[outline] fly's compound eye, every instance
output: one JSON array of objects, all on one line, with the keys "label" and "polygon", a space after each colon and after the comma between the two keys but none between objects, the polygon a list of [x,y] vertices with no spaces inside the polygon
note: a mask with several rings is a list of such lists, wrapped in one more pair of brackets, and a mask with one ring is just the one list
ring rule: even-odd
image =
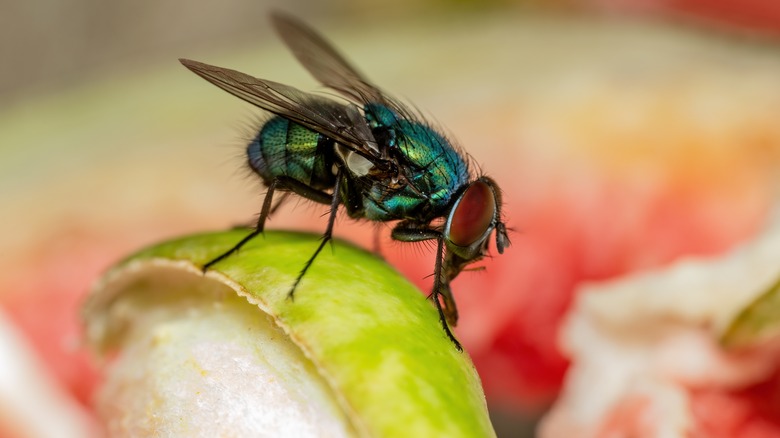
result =
[{"label": "fly's compound eye", "polygon": [[480,251],[482,244],[478,248],[472,247],[485,241],[492,230],[496,219],[497,202],[493,191],[487,183],[477,180],[466,189],[455,204],[445,227],[445,238],[457,247],[469,248],[469,252]]}]

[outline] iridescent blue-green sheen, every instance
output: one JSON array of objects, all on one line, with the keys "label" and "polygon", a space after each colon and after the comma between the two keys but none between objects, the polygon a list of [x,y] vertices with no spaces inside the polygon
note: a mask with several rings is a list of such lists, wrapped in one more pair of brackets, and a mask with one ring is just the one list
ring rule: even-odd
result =
[{"label": "iridescent blue-green sheen", "polygon": [[468,185],[470,179],[467,163],[456,151],[447,139],[427,125],[410,118],[402,118],[383,105],[373,104],[365,107],[366,118],[378,142],[384,141],[389,147],[391,155],[397,160],[401,173],[409,183],[398,190],[389,190],[385,181],[374,181],[368,188],[363,190],[361,211],[349,212],[352,217],[363,217],[375,221],[402,220],[425,223],[440,215],[460,190]]},{"label": "iridescent blue-green sheen", "polygon": [[259,174],[266,184],[281,176],[289,177],[315,189],[321,190],[334,187],[336,177],[333,173],[333,140],[281,117],[273,117],[266,122],[258,134],[248,145],[247,150],[250,167]]}]

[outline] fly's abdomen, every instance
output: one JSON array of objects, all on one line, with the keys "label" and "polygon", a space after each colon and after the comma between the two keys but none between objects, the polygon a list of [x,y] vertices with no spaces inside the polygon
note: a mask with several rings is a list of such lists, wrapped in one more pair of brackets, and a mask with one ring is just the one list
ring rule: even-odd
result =
[{"label": "fly's abdomen", "polygon": [[266,122],[256,137],[247,147],[247,151],[250,167],[261,176],[266,184],[281,176],[290,177],[306,185],[319,190],[331,188],[335,185],[335,177],[332,171],[335,153],[333,140],[281,117],[275,117]]}]

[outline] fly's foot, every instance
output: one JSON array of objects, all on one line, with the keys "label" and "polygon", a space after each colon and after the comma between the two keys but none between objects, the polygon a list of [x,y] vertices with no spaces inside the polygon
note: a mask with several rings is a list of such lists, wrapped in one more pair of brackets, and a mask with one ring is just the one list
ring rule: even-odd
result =
[{"label": "fly's foot", "polygon": [[448,337],[458,351],[462,353],[463,349],[461,345],[457,339],[455,337],[446,321],[443,317],[440,317],[440,321],[445,332]]}]

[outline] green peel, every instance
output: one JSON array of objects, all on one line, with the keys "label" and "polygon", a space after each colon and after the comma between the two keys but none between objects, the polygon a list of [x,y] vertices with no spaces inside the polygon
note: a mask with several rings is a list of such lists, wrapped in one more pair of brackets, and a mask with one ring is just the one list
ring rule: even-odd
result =
[{"label": "green peel", "polygon": [[120,351],[133,323],[121,304],[128,295],[144,290],[144,298],[133,306],[153,309],[156,303],[184,299],[181,294],[165,296],[171,281],[177,282],[218,283],[256,306],[258,315],[267,314],[324,379],[356,435],[367,437],[487,437],[494,436],[479,378],[468,356],[458,351],[440,327],[437,312],[423,294],[382,260],[370,253],[340,241],[323,250],[296,289],[294,299],[288,299],[288,292],[299,271],[318,244],[318,236],[289,232],[268,232],[247,244],[237,253],[216,264],[204,275],[200,269],[202,265],[228,249],[246,234],[246,229],[184,237],[147,248],[119,263],[98,282],[84,310],[88,340],[101,352]]}]

